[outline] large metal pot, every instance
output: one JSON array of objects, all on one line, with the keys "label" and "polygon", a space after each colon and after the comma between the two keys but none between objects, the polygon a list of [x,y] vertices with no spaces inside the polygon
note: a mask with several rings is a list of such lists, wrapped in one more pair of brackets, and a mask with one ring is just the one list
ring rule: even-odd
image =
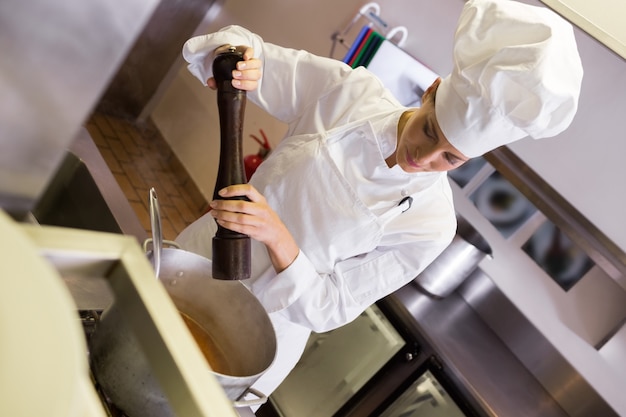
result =
[{"label": "large metal pot", "polygon": [[435,298],[444,298],[452,293],[477,267],[480,262],[491,254],[492,250],[488,243],[468,221],[457,215],[457,232],[450,245],[423,271],[415,278],[414,282],[425,293]]},{"label": "large metal pot", "polygon": [[[276,352],[276,337],[267,313],[259,302],[240,281],[226,281],[213,279],[211,261],[199,255],[179,249],[165,248],[160,253],[160,279],[210,364],[214,374],[235,406],[247,406],[265,402],[263,395],[249,388],[272,363]],[[156,417],[174,415],[152,372],[137,340],[126,324],[125,318],[114,302],[104,313],[90,341],[90,354],[93,372],[97,381],[114,404],[131,417],[149,416]],[[250,401],[240,400],[249,392],[262,398]]]}]

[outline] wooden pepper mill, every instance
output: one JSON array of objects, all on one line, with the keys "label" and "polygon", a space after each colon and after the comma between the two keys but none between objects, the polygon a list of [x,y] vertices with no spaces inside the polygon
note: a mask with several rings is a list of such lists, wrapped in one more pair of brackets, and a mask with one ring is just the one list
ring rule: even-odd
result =
[{"label": "wooden pepper mill", "polygon": [[[228,51],[217,55],[213,63],[213,73],[217,86],[217,95],[220,126],[220,155],[218,172],[213,199],[225,199],[217,194],[222,188],[232,185],[246,183],[243,159],[243,148],[242,139],[244,115],[246,102],[246,92],[232,86],[232,72],[236,67],[236,63],[243,60],[243,54],[236,51],[236,47],[230,47]],[[238,280],[250,278],[251,256],[250,236],[230,230],[218,225],[218,229],[213,239],[212,244],[213,257],[212,262],[212,274],[214,278],[225,280]],[[245,199],[245,197],[237,197],[232,199]]]}]

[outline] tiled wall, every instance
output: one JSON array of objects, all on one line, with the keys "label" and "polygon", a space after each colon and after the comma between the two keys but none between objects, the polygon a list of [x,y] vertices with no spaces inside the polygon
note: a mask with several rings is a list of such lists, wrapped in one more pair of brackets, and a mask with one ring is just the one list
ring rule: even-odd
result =
[{"label": "tiled wall", "polygon": [[141,125],[100,113],[96,113],[88,120],[86,127],[148,234],[151,233],[149,210],[149,188],[154,187],[157,192],[161,210],[163,238],[173,240],[181,230],[205,212],[207,208],[207,202],[151,121],[147,121]]}]

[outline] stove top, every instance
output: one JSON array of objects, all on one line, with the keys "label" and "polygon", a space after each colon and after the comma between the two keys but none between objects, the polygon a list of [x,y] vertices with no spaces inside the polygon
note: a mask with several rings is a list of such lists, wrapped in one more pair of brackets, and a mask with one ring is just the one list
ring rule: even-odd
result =
[{"label": "stove top", "polygon": [[[101,316],[102,312],[101,310],[79,310],[78,312],[85,335],[87,343],[87,355],[89,356],[90,339],[96,328]],[[130,417],[125,414],[111,401],[97,381],[93,372],[90,372],[91,378],[95,389],[102,403],[102,405],[108,417]]]},{"label": "stove top", "polygon": [[[184,327],[172,324],[179,315],[171,299],[160,283],[154,277],[154,270],[141,247],[134,237],[93,231],[23,224],[18,227],[31,247],[30,258],[37,259],[43,258],[48,262],[41,265],[52,265],[56,271],[54,279],[62,279],[69,291],[61,302],[68,307],[71,302],[82,322],[87,343],[81,346],[80,354],[89,356],[89,340],[95,333],[101,312],[112,302],[116,303],[128,318],[130,328],[147,352],[151,366],[158,366],[165,394],[175,394],[184,406],[186,417],[205,417],[211,415],[237,417],[237,413],[216,379],[208,373],[201,352],[192,348],[193,340]],[[99,393],[110,417],[123,416],[107,398],[106,392]],[[96,393],[92,391],[94,402],[99,402]],[[16,255],[21,264],[29,263]],[[46,276],[33,271],[32,276]],[[43,304],[51,297],[41,297]],[[92,383],[87,374],[85,384]],[[67,309],[59,308],[59,315]],[[95,380],[94,387],[98,388]]]}]

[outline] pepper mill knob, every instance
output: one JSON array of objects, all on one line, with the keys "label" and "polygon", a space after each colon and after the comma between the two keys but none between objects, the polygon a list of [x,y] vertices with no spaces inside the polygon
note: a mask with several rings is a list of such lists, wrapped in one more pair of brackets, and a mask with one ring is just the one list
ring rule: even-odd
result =
[{"label": "pepper mill knob", "polygon": [[[230,46],[226,51],[220,53],[216,56],[212,65],[213,75],[216,81],[219,91],[220,87],[231,87],[226,90],[236,90],[230,82],[233,79],[232,72],[236,67],[236,63],[243,60],[243,54],[237,51],[234,46]],[[239,90],[244,93],[243,90]]]}]

